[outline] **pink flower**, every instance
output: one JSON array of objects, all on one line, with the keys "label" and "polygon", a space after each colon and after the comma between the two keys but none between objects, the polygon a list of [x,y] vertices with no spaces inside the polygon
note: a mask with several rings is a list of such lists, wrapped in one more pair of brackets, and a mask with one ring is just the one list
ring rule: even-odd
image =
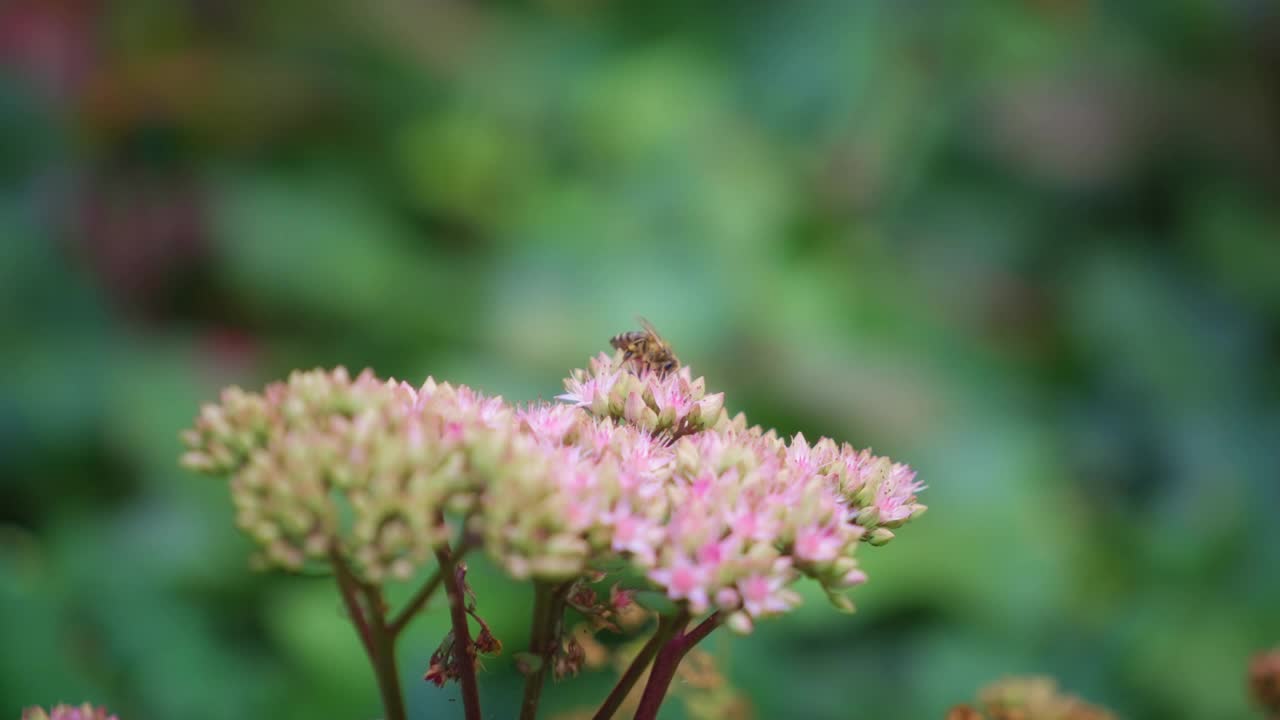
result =
[{"label": "pink flower", "polygon": [[874,467],[878,458],[871,454],[869,450],[863,450],[857,453],[847,446],[841,456],[847,478],[845,487],[840,489],[846,494],[852,495],[862,488],[873,473]]},{"label": "pink flower", "polygon": [[651,565],[654,561],[656,547],[664,538],[663,529],[645,518],[633,514],[629,504],[624,502],[615,509],[602,517],[603,521],[613,526],[613,537],[611,545],[615,551],[632,553],[643,565]]},{"label": "pink flower", "polygon": [[642,423],[645,419],[645,414],[647,410],[651,413],[638,392],[632,390],[627,396],[624,408],[624,413],[623,417],[629,422],[637,424]]},{"label": "pink flower", "polygon": [[[701,500],[705,499],[711,491],[717,480],[716,476],[708,469],[697,476],[689,486],[692,497]],[[729,472],[733,473],[736,479],[736,470],[731,468]]]},{"label": "pink flower", "polygon": [[791,608],[792,604],[784,590],[785,577],[754,574],[737,583],[744,608],[751,616],[758,617],[768,614],[785,612]]},{"label": "pink flower", "polygon": [[810,448],[802,433],[797,433],[787,451],[787,463],[796,473],[799,478],[806,478],[816,472],[817,465],[811,453]]},{"label": "pink flower", "polygon": [[588,375],[575,370],[575,374],[565,380],[566,393],[556,396],[556,399],[572,402],[576,407],[598,408],[598,400],[606,403],[610,392],[620,376],[622,371],[606,371],[609,363],[607,356],[601,355],[605,363],[601,364],[600,358],[593,359],[591,363],[591,371]]},{"label": "pink flower", "polygon": [[670,463],[670,450],[660,446],[651,435],[633,435],[620,451],[619,461],[624,487],[630,487],[656,479],[658,473]]},{"label": "pink flower", "polygon": [[666,588],[668,597],[674,600],[687,600],[691,611],[696,614],[705,611],[709,604],[707,589],[710,574],[707,569],[691,562],[681,554],[677,554],[670,566],[658,568],[649,571],[648,576],[655,583]]},{"label": "pink flower", "polygon": [[622,434],[620,428],[614,424],[612,420],[606,418],[582,424],[579,429],[581,434],[578,444],[596,454],[602,453],[616,441]]},{"label": "pink flower", "polygon": [[759,542],[771,541],[777,534],[780,523],[774,518],[757,507],[740,501],[734,507],[725,513],[725,521],[727,525],[733,528],[734,532],[742,537]]},{"label": "pink flower", "polygon": [[725,587],[717,591],[715,595],[715,603],[717,607],[723,610],[730,610],[738,608],[741,602],[740,596],[734,588]]},{"label": "pink flower", "polygon": [[677,374],[671,374],[660,380],[654,381],[651,387],[655,403],[660,413],[670,410],[675,418],[682,418],[688,414],[694,402],[688,391],[687,382]]},{"label": "pink flower", "polygon": [[486,427],[492,429],[500,427],[506,415],[507,406],[501,397],[490,397],[484,399],[479,405],[476,415],[479,421]]},{"label": "pink flower", "polygon": [[582,413],[571,406],[559,405],[538,404],[521,408],[517,413],[517,417],[537,440],[553,445],[562,444],[566,436],[584,417]]},{"label": "pink flower", "polygon": [[899,463],[893,465],[890,471],[877,489],[876,496],[876,504],[882,523],[894,522],[908,519],[912,514],[917,492],[923,487],[915,481],[916,473],[907,465]]},{"label": "pink flower", "polygon": [[719,541],[708,542],[699,547],[697,551],[697,559],[700,564],[713,569],[737,555],[742,544],[739,535],[731,534],[726,538]]},{"label": "pink flower", "polygon": [[831,530],[826,528],[807,526],[797,530],[794,553],[799,559],[814,562],[828,562],[838,557],[841,548],[844,544],[844,540]]},{"label": "pink flower", "polygon": [[447,421],[444,426],[443,438],[447,441],[452,442],[459,442],[463,439],[465,431],[465,425],[459,421]]}]

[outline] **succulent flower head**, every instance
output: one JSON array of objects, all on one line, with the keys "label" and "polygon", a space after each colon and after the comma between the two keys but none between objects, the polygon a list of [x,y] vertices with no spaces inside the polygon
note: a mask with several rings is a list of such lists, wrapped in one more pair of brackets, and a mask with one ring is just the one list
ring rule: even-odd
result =
[{"label": "succulent flower head", "polygon": [[429,380],[419,387],[377,379],[369,370],[352,379],[345,370],[299,372],[257,394],[229,388],[218,403],[204,407],[185,437],[185,466],[229,478],[240,527],[259,543],[263,564],[292,570],[337,554],[367,583],[411,576],[451,536],[448,517],[463,517],[468,543],[482,542],[488,555],[515,578],[563,583],[621,561],[694,614],[714,609],[725,612],[729,626],[746,633],[758,619],[787,612],[801,602],[793,584],[806,576],[821,584],[838,608],[852,609],[841,591],[866,581],[854,555],[859,544],[883,545],[904,524],[926,510],[916,499],[922,487],[910,467],[825,438],[811,444],[802,434],[786,439],[725,413],[723,393],[707,394],[705,380],[686,367],[659,373],[601,353],[565,380],[561,404],[539,403],[515,408],[468,388]]},{"label": "succulent flower head", "polygon": [[61,704],[54,706],[50,712],[38,707],[27,708],[22,715],[22,720],[118,720],[117,716],[110,714],[102,707],[96,707],[88,703],[77,706],[72,706]]},{"label": "succulent flower head", "polygon": [[294,372],[286,382],[269,385],[260,396],[233,389],[223,394],[222,403],[203,408],[194,428],[183,435],[189,449],[182,461],[188,468],[229,478],[238,526],[259,544],[258,563],[292,571],[336,553],[349,560],[362,580],[408,579],[449,536],[443,512],[473,508],[479,470],[491,464],[510,422],[510,412],[500,400],[429,379],[419,388],[378,379],[368,369],[353,380],[343,367],[330,371]]}]

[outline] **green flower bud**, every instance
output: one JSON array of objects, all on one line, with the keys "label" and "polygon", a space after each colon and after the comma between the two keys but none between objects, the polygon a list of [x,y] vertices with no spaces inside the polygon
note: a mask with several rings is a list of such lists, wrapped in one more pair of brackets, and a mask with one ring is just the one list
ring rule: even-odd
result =
[{"label": "green flower bud", "polygon": [[872,546],[882,546],[892,540],[895,535],[891,530],[883,527],[879,527],[870,532],[866,539]]}]

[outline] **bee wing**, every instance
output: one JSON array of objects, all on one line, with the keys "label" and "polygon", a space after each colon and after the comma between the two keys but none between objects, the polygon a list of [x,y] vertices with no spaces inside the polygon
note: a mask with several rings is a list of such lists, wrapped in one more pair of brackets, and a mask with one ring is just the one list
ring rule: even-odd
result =
[{"label": "bee wing", "polygon": [[651,322],[642,316],[635,317],[643,329],[643,330],[653,338],[661,340],[662,337],[654,327]]}]

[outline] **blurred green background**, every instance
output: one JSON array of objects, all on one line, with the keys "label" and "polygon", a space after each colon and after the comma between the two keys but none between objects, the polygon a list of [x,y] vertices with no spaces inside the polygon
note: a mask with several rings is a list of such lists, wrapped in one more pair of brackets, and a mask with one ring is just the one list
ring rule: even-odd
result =
[{"label": "blurred green background", "polygon": [[[93,700],[131,719],[376,717],[374,683],[328,580],[251,574],[224,486],[177,469],[178,432],[225,383],[255,388],[296,368],[342,364],[417,381],[431,374],[523,400],[556,395],[561,377],[644,314],[736,409],[787,434],[831,435],[914,464],[932,510],[887,547],[862,553],[872,581],[854,593],[860,612],[842,617],[815,596],[795,615],[707,644],[762,718],[934,718],[1005,673],[1051,673],[1067,688],[1132,718],[1249,718],[1243,672],[1248,653],[1280,642],[1280,24],[1280,5],[1266,0],[948,2],[937,0],[613,4],[583,0],[483,4],[433,0],[243,3],[226,0],[2,0],[0,17],[0,717],[15,718],[24,704]],[[437,611],[411,631],[400,658],[415,717],[456,717],[456,688],[439,691],[418,681],[445,625]],[[510,649],[525,644],[529,593],[474,564],[482,610]],[[503,657],[480,678],[489,718],[512,717],[520,681]],[[550,710],[597,704],[612,680],[604,671],[549,688]]]}]

